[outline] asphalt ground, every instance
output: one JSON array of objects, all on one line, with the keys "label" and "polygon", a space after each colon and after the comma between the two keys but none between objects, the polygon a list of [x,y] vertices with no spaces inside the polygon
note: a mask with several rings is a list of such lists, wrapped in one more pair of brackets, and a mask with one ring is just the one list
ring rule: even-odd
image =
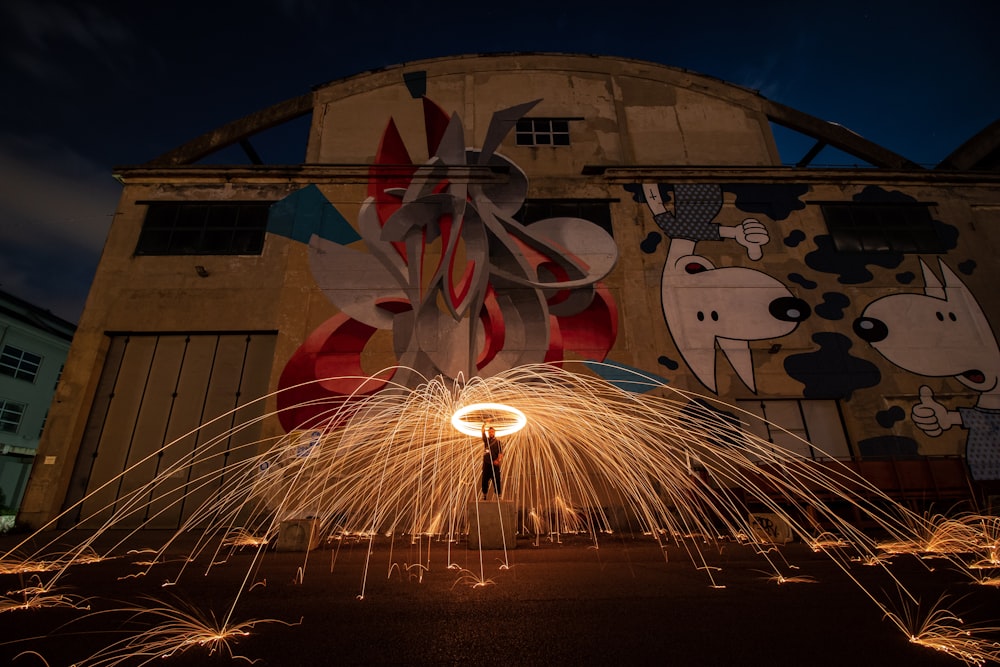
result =
[{"label": "asphalt ground", "polygon": [[[347,541],[304,554],[267,551],[255,566],[253,549],[244,549],[208,569],[208,556],[189,563],[176,585],[163,587],[179,573],[190,545],[179,543],[145,576],[135,577],[147,555],[134,554],[70,568],[59,582],[63,593],[87,597],[90,611],[52,607],[0,613],[0,665],[71,665],[116,642],[128,641],[153,618],[121,610],[138,605],[188,605],[224,620],[242,587],[231,621],[261,621],[230,643],[232,653],[262,665],[672,665],[729,666],[962,665],[956,658],[913,644],[888,620],[864,590],[890,602],[900,600],[891,576],[879,568],[854,564],[850,571],[856,584],[828,556],[796,543],[780,548],[786,576],[809,577],[808,582],[778,584],[765,561],[749,547],[732,544],[704,551],[709,569],[697,568],[683,547],[670,545],[665,551],[649,537],[609,535],[597,549],[584,537],[565,537],[560,541],[519,539],[515,550],[475,552],[461,542],[395,540]],[[945,591],[968,623],[1000,619],[1000,590],[974,585],[953,570],[908,556],[896,558],[889,570],[928,606]],[[224,650],[210,654],[204,646],[192,645],[163,660],[158,649],[144,656],[141,643],[94,665],[232,665],[233,658]],[[128,547],[162,545],[166,533],[139,534]],[[24,575],[0,575],[3,591],[17,590],[31,580]],[[11,547],[13,538],[4,536],[0,546]],[[114,662],[128,652],[135,657]]]}]

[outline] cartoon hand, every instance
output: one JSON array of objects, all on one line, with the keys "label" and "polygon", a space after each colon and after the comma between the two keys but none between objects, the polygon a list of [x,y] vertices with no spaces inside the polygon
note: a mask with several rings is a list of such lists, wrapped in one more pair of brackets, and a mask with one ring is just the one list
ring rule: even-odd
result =
[{"label": "cartoon hand", "polygon": [[736,233],[735,236],[736,241],[747,248],[747,253],[749,258],[754,261],[760,260],[762,256],[762,252],[761,247],[769,242],[769,237],[767,229],[762,223],[755,219],[751,218],[747,218],[739,225],[734,228]]},{"label": "cartoon hand", "polygon": [[934,399],[932,389],[925,385],[920,387],[920,402],[912,406],[911,417],[915,425],[931,437],[937,437],[945,430],[960,422],[961,417],[957,412],[948,410],[945,406]]}]

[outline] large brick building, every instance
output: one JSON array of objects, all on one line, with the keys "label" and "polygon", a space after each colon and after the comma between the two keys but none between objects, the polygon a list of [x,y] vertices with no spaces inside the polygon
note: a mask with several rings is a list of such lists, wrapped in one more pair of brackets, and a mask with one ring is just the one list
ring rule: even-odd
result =
[{"label": "large brick building", "polygon": [[[144,165],[117,170],[123,193],[51,413],[21,512],[22,520],[38,526],[90,492],[83,513],[103,508],[172,463],[154,455],[164,443],[186,435],[188,452],[229,427],[280,407],[286,411],[230,438],[252,441],[309,423],[316,394],[294,389],[260,403],[252,399],[317,378],[365,375],[396,364],[415,370],[401,382],[424,376],[488,375],[525,363],[576,359],[605,361],[591,370],[615,380],[614,368],[635,369],[763,416],[816,447],[758,424],[759,434],[811,458],[842,458],[896,497],[917,503],[982,498],[1000,476],[1000,375],[998,274],[1000,202],[996,125],[982,132],[935,169],[919,166],[848,131],[717,79],[647,62],[592,56],[527,54],[453,57],[410,63],[339,80],[226,125]],[[304,163],[262,165],[253,148],[254,134],[311,117]],[[779,156],[772,129],[777,126],[812,138],[816,147],[804,155]],[[857,157],[858,168],[818,168],[814,157],[826,145]],[[212,154],[238,144],[250,156],[248,166],[212,165]],[[326,395],[348,395],[361,384],[343,380],[319,386]],[[156,517],[154,525],[176,526],[186,510],[180,505]],[[183,488],[226,459],[224,454],[175,484]],[[191,429],[220,415],[227,416],[195,434]],[[213,489],[200,485],[188,507]]]}]

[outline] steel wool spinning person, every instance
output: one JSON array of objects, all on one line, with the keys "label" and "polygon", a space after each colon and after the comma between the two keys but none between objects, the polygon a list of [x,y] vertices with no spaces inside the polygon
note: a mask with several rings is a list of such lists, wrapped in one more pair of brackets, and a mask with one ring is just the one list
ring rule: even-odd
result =
[{"label": "steel wool spinning person", "polygon": [[492,479],[497,499],[500,500],[502,491],[500,465],[503,456],[501,443],[496,437],[495,427],[487,427],[485,422],[482,426],[482,437],[484,444],[482,475],[482,498],[486,501],[490,482]]}]

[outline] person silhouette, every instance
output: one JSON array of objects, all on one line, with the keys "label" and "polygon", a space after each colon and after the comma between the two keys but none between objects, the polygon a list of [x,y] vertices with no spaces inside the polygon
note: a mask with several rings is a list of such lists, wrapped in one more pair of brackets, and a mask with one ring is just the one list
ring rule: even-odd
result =
[{"label": "person silhouette", "polygon": [[487,427],[486,422],[482,426],[482,437],[484,445],[481,486],[483,500],[487,499],[490,482],[492,480],[497,499],[499,502],[502,492],[500,464],[503,456],[502,445],[496,437],[495,427]]}]

